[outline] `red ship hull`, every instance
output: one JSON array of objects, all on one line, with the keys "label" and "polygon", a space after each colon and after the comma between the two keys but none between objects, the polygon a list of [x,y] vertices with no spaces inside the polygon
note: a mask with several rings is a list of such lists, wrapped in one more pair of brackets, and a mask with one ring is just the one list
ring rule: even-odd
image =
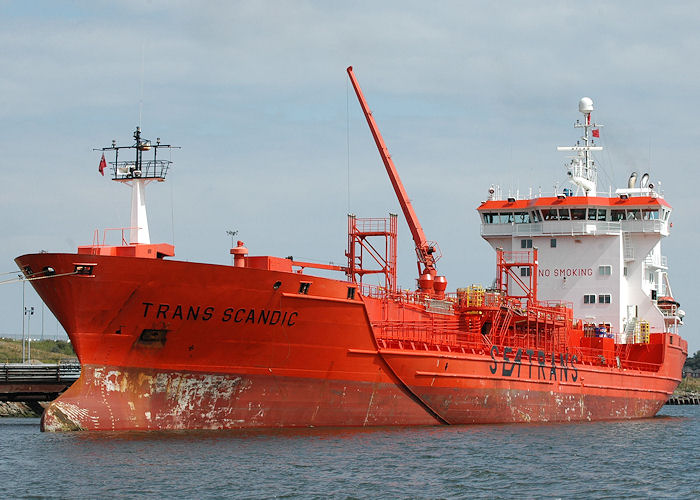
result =
[{"label": "red ship hull", "polygon": [[[650,344],[616,350],[617,362],[599,360],[595,351],[570,348],[528,353],[525,347],[507,343],[493,344],[465,322],[470,311],[432,312],[423,304],[406,302],[387,296],[375,298],[349,292],[351,283],[267,268],[235,267],[119,256],[41,253],[17,257],[16,262],[29,276],[51,270],[51,279],[36,279],[31,283],[67,331],[83,367],[81,378],[45,410],[41,428],[50,431],[73,430],[176,429],[304,426],[422,425],[505,422],[566,421],[645,417],[655,415],[679,382],[688,344],[675,334],[653,334]],[[566,335],[582,334],[569,325]]]}]

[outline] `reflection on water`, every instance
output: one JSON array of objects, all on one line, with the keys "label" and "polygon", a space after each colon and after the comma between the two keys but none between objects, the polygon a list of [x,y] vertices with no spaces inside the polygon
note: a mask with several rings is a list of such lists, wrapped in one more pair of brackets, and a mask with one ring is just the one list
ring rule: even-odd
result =
[{"label": "reflection on water", "polygon": [[14,480],[0,482],[1,497],[52,496],[76,498],[162,496],[182,498],[256,497],[408,497],[417,498],[489,496],[502,498],[552,496],[570,497],[631,496],[700,498],[698,451],[700,443],[700,407],[665,407],[658,417],[640,420],[568,424],[555,424],[357,428],[264,429],[227,431],[128,432],[49,434],[38,432],[38,419],[0,419],[0,441],[6,458],[0,463],[0,477]]}]

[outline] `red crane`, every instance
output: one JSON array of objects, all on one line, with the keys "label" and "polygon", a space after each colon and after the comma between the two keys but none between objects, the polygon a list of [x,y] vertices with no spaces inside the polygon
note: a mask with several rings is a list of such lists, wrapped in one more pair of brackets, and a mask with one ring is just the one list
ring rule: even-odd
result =
[{"label": "red crane", "polygon": [[442,295],[446,286],[446,280],[442,276],[437,277],[435,264],[440,256],[438,244],[427,240],[393,162],[355,76],[351,65],[347,71],[378,149],[411,232],[415,244],[418,261],[419,285],[422,291],[431,292],[434,288],[437,295]]}]

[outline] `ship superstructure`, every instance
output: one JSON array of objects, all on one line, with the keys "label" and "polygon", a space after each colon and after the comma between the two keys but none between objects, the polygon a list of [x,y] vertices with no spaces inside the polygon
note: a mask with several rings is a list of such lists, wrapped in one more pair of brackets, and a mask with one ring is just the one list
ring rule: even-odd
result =
[{"label": "ship superstructure", "polygon": [[[603,150],[593,142],[602,126],[590,120],[594,102],[586,97],[579,102],[579,109],[584,117],[573,126],[583,129],[583,136],[575,146],[557,148],[574,154],[566,168],[573,187],[564,189],[550,196],[540,196],[522,199],[513,196],[503,197],[497,187],[492,187],[488,199],[478,209],[481,220],[481,234],[493,247],[511,251],[537,248],[539,259],[537,280],[539,297],[545,300],[562,300],[571,303],[587,329],[595,334],[614,337],[617,343],[631,343],[647,341],[651,332],[677,332],[684,314],[673,297],[668,276],[668,260],[661,252],[661,240],[671,232],[671,207],[650,181],[646,172],[637,185],[637,173],[631,174],[627,187],[601,194],[597,185],[597,168],[592,152]],[[521,268],[523,275],[530,271],[526,268]]]}]

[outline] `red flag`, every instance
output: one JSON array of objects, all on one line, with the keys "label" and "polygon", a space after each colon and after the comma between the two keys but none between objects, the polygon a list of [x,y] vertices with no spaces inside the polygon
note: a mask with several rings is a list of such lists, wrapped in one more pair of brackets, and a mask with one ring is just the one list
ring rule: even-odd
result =
[{"label": "red flag", "polygon": [[104,175],[104,170],[107,166],[104,154],[103,152],[100,162],[99,167],[99,172],[100,172],[103,177]]},{"label": "red flag", "polygon": [[599,129],[593,129],[592,132],[593,137],[597,137],[596,138],[600,137]]}]

